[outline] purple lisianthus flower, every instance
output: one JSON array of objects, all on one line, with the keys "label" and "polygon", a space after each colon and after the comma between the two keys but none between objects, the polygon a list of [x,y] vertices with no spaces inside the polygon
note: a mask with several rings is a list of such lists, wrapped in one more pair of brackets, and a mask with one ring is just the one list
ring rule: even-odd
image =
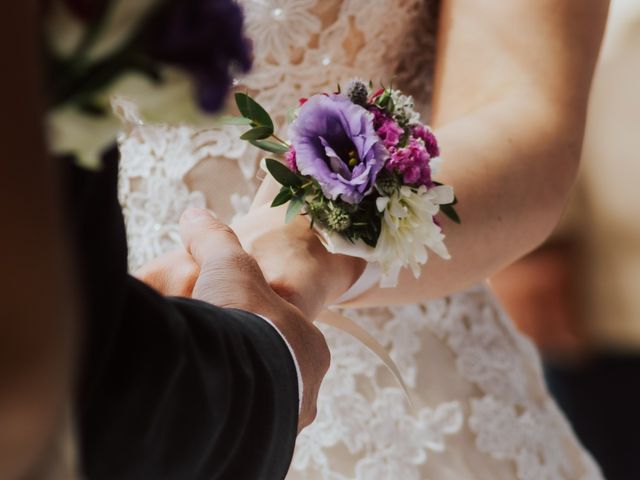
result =
[{"label": "purple lisianthus flower", "polygon": [[155,59],[187,70],[194,78],[196,84],[199,103],[204,110],[212,113],[221,107],[232,82],[232,74],[234,70],[246,72],[251,66],[251,58],[249,42],[243,35],[243,17],[241,9],[234,0],[172,0],[157,20],[153,22],[146,38],[147,49]]},{"label": "purple lisianthus flower", "polygon": [[402,176],[404,184],[413,185],[419,185],[432,186],[431,169],[429,163],[431,157],[428,152],[426,147],[421,142],[414,138],[411,138],[407,146],[403,148],[390,148],[391,157],[386,166],[387,169],[398,173]]},{"label": "purple lisianthus flower", "polygon": [[351,102],[346,96],[340,94],[328,95],[314,95],[301,107],[294,123],[290,126],[289,135],[296,152],[296,162],[301,174],[310,176],[318,181],[325,196],[334,200],[339,197],[347,203],[358,204],[372,189],[378,175],[388,157],[388,152],[374,130],[371,114],[364,108]]}]

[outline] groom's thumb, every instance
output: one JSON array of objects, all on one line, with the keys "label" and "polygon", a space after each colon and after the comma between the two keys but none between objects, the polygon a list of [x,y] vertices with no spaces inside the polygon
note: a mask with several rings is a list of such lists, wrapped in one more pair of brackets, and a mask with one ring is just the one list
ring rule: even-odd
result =
[{"label": "groom's thumb", "polygon": [[193,297],[223,307],[249,308],[250,293],[267,284],[255,260],[243,250],[237,237],[231,228],[219,221],[207,210],[191,208],[184,213],[180,221],[180,231],[183,244],[200,268],[200,275],[193,288]]},{"label": "groom's thumb", "polygon": [[180,220],[180,232],[183,244],[199,266],[202,267],[210,263],[239,254],[244,253],[237,237],[231,228],[218,220],[207,210],[195,208],[190,208],[184,212]]}]

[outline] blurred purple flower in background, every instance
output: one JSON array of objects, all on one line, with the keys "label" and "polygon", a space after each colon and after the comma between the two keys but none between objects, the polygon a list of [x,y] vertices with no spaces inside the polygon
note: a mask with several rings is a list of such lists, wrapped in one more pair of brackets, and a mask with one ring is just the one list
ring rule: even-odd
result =
[{"label": "blurred purple flower in background", "polygon": [[64,0],[64,2],[72,13],[78,18],[84,21],[92,21],[105,12],[106,8],[109,4],[111,0]]},{"label": "blurred purple flower in background", "polygon": [[360,106],[354,104],[345,95],[315,95],[302,105],[295,121],[291,126],[289,132],[292,143],[295,147],[297,166],[302,174],[311,176],[319,183],[325,196],[335,200],[339,197],[347,203],[356,204],[371,191],[388,155],[387,151],[374,130],[370,113]]},{"label": "blurred purple flower in background", "polygon": [[157,60],[187,70],[194,78],[199,103],[202,109],[208,112],[215,112],[222,106],[232,82],[234,71],[245,72],[251,68],[250,43],[243,35],[243,17],[241,8],[232,0],[173,0],[161,13],[157,21],[153,22],[145,36],[146,46],[150,54]]}]

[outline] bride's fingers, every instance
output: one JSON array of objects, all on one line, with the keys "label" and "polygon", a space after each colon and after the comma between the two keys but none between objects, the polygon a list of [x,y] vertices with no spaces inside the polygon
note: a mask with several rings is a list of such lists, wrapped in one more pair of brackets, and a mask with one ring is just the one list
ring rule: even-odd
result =
[{"label": "bride's fingers", "polygon": [[199,273],[199,267],[187,252],[182,249],[179,249],[163,255],[144,265],[133,274],[137,278],[145,283],[163,295],[172,296],[179,296],[190,297]]}]

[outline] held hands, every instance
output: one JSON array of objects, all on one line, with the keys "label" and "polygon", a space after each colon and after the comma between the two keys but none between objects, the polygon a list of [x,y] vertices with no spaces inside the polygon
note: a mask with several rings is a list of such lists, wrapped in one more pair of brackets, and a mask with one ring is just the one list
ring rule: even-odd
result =
[{"label": "held hands", "polygon": [[284,336],[292,347],[300,368],[304,389],[299,424],[300,429],[311,423],[315,417],[318,390],[329,365],[329,352],[323,336],[303,314],[296,305],[286,301],[274,292],[267,282],[255,259],[245,252],[233,230],[218,221],[207,210],[191,209],[186,211],[181,219],[180,230],[186,252],[172,253],[145,266],[136,275],[163,294],[189,296],[221,307],[236,308],[261,315],[269,319]]},{"label": "held hands", "polygon": [[[257,262],[271,288],[280,296],[299,308],[307,318],[314,319],[324,306],[333,302],[353,284],[364,269],[364,262],[356,258],[330,254],[323,246],[304,217],[299,217],[286,226],[284,222],[284,212],[282,208],[271,208],[265,205],[256,208],[232,226],[243,247]],[[180,249],[164,255],[145,265],[136,273],[137,277],[165,295],[190,296],[199,274],[199,266],[185,250]]]}]

